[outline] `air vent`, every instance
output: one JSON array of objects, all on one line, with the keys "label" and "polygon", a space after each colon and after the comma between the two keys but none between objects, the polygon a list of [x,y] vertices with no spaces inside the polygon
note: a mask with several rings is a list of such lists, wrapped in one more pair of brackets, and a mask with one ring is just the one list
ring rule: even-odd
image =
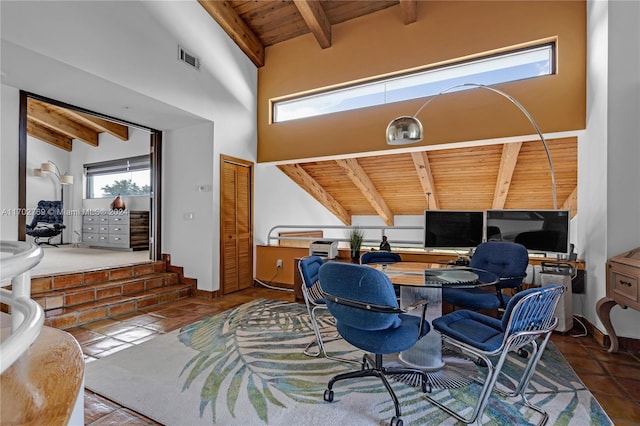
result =
[{"label": "air vent", "polygon": [[196,57],[187,51],[182,47],[178,46],[179,53],[178,58],[181,61],[197,69],[199,69],[200,65],[200,60]]}]

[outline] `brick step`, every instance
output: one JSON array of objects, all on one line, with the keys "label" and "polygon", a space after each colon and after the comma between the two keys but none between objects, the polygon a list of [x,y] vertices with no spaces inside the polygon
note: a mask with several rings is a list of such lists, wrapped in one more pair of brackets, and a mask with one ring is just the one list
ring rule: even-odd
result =
[{"label": "brick step", "polygon": [[154,288],[143,291],[125,295],[120,295],[80,304],[74,306],[48,310],[45,313],[45,325],[61,329],[71,328],[92,322],[128,313],[136,312],[141,309],[188,297],[191,293],[191,285],[177,283],[162,287]]},{"label": "brick step", "polygon": [[124,296],[171,285],[178,284],[179,278],[176,273],[166,272],[160,272],[141,275],[136,277],[117,279],[109,281],[104,281],[94,284],[84,284],[80,286],[69,287],[61,290],[53,290],[46,292],[41,292],[32,296],[43,308],[45,312],[56,309],[65,308],[69,308],[90,302],[95,302],[104,299],[119,296]]},{"label": "brick step", "polygon": [[31,280],[31,293],[33,298],[55,291],[70,291],[75,288],[81,288],[87,286],[114,280],[138,277],[154,273],[166,272],[166,265],[164,261],[153,261],[109,268],[102,268],[93,270],[81,271],[71,273],[35,276]]}]

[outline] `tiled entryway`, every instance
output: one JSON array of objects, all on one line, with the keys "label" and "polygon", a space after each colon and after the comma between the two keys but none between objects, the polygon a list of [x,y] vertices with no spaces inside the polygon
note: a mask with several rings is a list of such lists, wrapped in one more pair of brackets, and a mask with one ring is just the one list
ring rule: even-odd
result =
[{"label": "tiled entryway", "polygon": [[[129,314],[113,319],[100,321],[69,330],[81,344],[87,363],[143,342],[157,335],[175,330],[196,321],[234,307],[259,297],[294,301],[293,293],[255,287],[210,301],[193,298],[184,299],[136,313]],[[616,425],[640,425],[640,354],[623,353],[610,354],[591,337],[571,337],[571,332],[565,335],[554,333],[552,340],[582,380],[600,403]],[[94,426],[113,425],[156,425],[157,423],[85,389],[85,424]]]}]

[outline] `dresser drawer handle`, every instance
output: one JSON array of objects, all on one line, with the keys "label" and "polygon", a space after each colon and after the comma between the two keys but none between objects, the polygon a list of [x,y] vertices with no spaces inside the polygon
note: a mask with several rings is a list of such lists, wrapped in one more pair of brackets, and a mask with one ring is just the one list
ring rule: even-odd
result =
[{"label": "dresser drawer handle", "polygon": [[632,286],[632,283],[628,281],[625,281],[621,280],[618,282],[622,285],[630,287]]}]

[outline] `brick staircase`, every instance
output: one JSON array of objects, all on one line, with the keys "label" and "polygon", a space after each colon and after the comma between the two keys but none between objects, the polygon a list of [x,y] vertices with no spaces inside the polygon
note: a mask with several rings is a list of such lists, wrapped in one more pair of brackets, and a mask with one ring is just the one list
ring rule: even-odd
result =
[{"label": "brick staircase", "polygon": [[45,312],[45,325],[61,329],[66,329],[99,320],[137,311],[141,309],[190,296],[195,288],[193,279],[185,278],[182,274],[182,268],[172,266],[166,261],[155,261],[115,267],[63,274],[32,276],[31,297],[41,305]]}]

